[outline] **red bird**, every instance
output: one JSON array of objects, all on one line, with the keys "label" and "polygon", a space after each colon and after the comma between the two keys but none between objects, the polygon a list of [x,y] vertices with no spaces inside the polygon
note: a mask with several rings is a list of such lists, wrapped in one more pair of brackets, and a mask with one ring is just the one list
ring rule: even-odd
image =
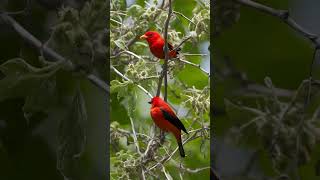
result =
[{"label": "red bird", "polygon": [[[165,59],[164,47],[165,41],[158,32],[154,31],[149,31],[140,37],[140,39],[146,39],[149,45],[150,50],[154,56],[161,59]],[[179,47],[177,50],[172,50],[174,49],[172,45],[169,42],[168,44],[169,54],[169,58],[176,58],[179,53],[177,52],[181,50]]]},{"label": "red bird", "polygon": [[158,96],[154,96],[149,103],[150,104],[152,105],[150,111],[151,116],[155,124],[161,129],[167,132],[169,132],[173,133],[177,141],[179,148],[179,150],[181,157],[185,157],[185,153],[183,147],[181,137],[181,130],[188,134],[188,133],[185,128],[181,121],[180,121],[174,112],[168,104]]}]

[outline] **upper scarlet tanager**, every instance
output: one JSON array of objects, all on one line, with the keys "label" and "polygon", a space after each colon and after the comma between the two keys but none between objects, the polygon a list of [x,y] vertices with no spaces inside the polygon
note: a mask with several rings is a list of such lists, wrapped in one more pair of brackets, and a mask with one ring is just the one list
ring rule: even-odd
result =
[{"label": "upper scarlet tanager", "polygon": [[161,129],[165,131],[173,133],[177,141],[179,148],[179,150],[181,157],[185,157],[185,153],[183,147],[181,137],[181,130],[188,134],[183,124],[182,123],[175,114],[174,112],[168,104],[158,96],[154,96],[149,103],[150,104],[152,105],[150,111],[151,116],[155,124]]},{"label": "upper scarlet tanager", "polygon": [[[164,47],[165,41],[158,32],[154,31],[149,31],[147,32],[139,38],[142,39],[146,39],[149,45],[150,50],[154,56],[155,56],[158,58],[163,59],[165,58]],[[169,58],[176,58],[178,53],[181,49],[179,48],[175,50],[174,50],[173,46],[169,43],[168,44],[169,54]]]}]

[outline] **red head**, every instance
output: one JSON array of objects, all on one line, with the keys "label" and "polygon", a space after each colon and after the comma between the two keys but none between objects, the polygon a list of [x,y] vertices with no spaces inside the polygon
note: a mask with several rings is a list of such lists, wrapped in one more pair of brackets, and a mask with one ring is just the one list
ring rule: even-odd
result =
[{"label": "red head", "polygon": [[148,43],[154,42],[160,38],[161,38],[161,36],[158,32],[154,31],[147,31],[144,35],[140,36],[140,39],[145,39],[149,42]]},{"label": "red head", "polygon": [[158,107],[163,106],[164,103],[165,105],[165,101],[164,100],[157,96],[156,96],[152,98],[150,102],[147,102],[153,106],[151,107]]}]

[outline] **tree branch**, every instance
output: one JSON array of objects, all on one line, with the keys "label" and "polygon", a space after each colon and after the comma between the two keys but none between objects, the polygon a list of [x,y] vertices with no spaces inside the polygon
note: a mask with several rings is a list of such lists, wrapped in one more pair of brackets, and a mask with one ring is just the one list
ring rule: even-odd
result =
[{"label": "tree branch", "polygon": [[[179,147],[176,147],[174,151],[170,154],[166,156],[159,162],[148,169],[148,171],[150,171],[158,166],[158,165],[163,164],[171,159],[176,152],[177,152]],[[191,141],[200,137],[202,137],[202,135],[197,136],[198,133],[204,131],[204,130],[208,130],[210,128],[201,128],[199,129],[195,131],[194,130],[194,134],[188,138],[182,143],[183,145]]]},{"label": "tree branch", "polygon": [[184,56],[207,56],[209,54],[196,54],[188,53],[184,53]]},{"label": "tree branch", "polygon": [[[42,49],[44,53],[45,53],[57,61],[61,61],[65,62],[68,67],[74,71],[75,67],[73,63],[69,60],[65,58],[50,48],[46,46],[42,46],[44,45],[30,33],[26,30],[17,22],[11,17],[5,13],[1,13],[3,14],[0,14],[0,18],[4,20],[5,23],[9,25],[26,41],[35,47],[39,49]],[[109,86],[103,81],[94,75],[92,74],[86,74],[86,78],[95,85],[101,89],[106,92],[109,92]]]},{"label": "tree branch", "polygon": [[311,97],[312,84],[313,78],[313,67],[315,60],[316,62],[316,56],[318,48],[317,50],[317,48],[315,49],[314,50],[312,58],[312,61],[310,65],[309,74],[309,81],[308,92],[308,96],[307,94],[305,105],[307,106],[309,104]]},{"label": "tree branch", "polygon": [[[309,89],[311,89],[312,73],[313,65],[316,57],[316,53],[317,51],[320,47],[319,36],[315,34],[311,33],[294,21],[294,19],[290,16],[288,11],[286,10],[280,10],[269,7],[250,0],[234,0],[237,2],[241,4],[255,9],[278,18],[288,25],[294,30],[299,33],[306,38],[310,40],[313,44],[315,48],[312,61],[310,67],[309,75],[310,81],[310,85]],[[308,99],[310,98],[309,96]]]},{"label": "tree branch", "polygon": [[134,125],[133,120],[130,116],[129,118],[131,123],[133,135],[134,142],[136,147],[139,154],[141,155],[141,152],[139,147],[139,143],[138,142],[136,133]]},{"label": "tree branch", "polygon": [[[202,71],[207,75],[208,75],[209,77],[210,73],[203,69],[200,65],[201,64],[195,64],[191,62],[184,60],[183,60],[179,58],[175,58],[177,59],[181,62],[185,63],[186,64],[191,65],[198,68]],[[192,36],[187,36],[186,38],[181,41],[179,45],[175,47],[172,51],[174,51],[181,47],[185,42],[189,40]]]},{"label": "tree branch", "polygon": [[169,4],[168,15],[165,24],[164,37],[165,43],[164,48],[165,58],[163,71],[164,75],[164,82],[165,90],[164,95],[164,99],[167,103],[167,76],[168,64],[169,56],[168,51],[169,53],[167,37],[168,37],[168,29],[171,16],[172,12],[172,7],[171,0],[169,0]]},{"label": "tree branch", "polygon": [[179,48],[188,40],[193,36],[188,36],[184,38],[179,44],[179,45],[175,47],[172,51],[175,51]]},{"label": "tree branch", "polygon": [[210,166],[199,168],[192,169],[190,168],[184,167],[181,163],[181,165],[174,161],[172,161],[174,165],[178,168],[183,170],[189,173],[197,173],[204,170],[212,168]]},{"label": "tree branch", "polygon": [[184,60],[178,58],[178,62],[179,61],[184,63],[198,68],[202,71],[207,75],[210,76],[210,73],[206,71],[206,70],[202,68],[200,64],[197,64]]},{"label": "tree branch", "polygon": [[[289,12],[285,10],[278,10],[255,2],[250,0],[234,0],[237,2],[243,5],[256,9],[260,11],[278,18],[281,20],[294,30],[299,33],[303,36],[308,39],[313,43],[314,47],[313,58],[310,65],[309,74],[309,80],[307,92],[303,108],[303,112],[300,120],[296,128],[297,128],[296,147],[296,158],[294,159],[294,163],[293,167],[297,169],[299,165],[299,154],[301,142],[301,136],[300,134],[302,130],[302,127],[304,123],[305,113],[308,105],[309,105],[311,97],[312,86],[313,72],[312,74],[314,62],[316,58],[316,55],[317,51],[320,47],[320,43],[318,39],[318,35],[312,34],[297,23],[289,16]],[[298,179],[300,179],[300,177],[296,173]],[[290,103],[293,104],[294,102]],[[288,110],[290,107],[289,105]],[[285,112],[286,113],[287,109]]]},{"label": "tree branch", "polygon": [[5,11],[0,10],[0,14],[3,14],[1,13],[8,15],[18,15],[25,14],[30,10],[31,6],[31,0],[25,0],[25,5],[24,9],[16,11],[11,12]]},{"label": "tree branch", "polygon": [[217,171],[215,169],[211,167],[210,170],[210,178],[213,180],[221,180],[220,176],[219,176]]},{"label": "tree branch", "polygon": [[250,0],[233,0],[239,3],[248,7],[250,7],[262,12],[276,17],[283,21],[283,22],[287,24],[293,29],[298,32],[303,36],[308,39],[314,44],[316,49],[320,48],[320,44],[318,40],[318,36],[314,34],[309,32],[301,26],[294,21],[290,16],[288,11],[286,10],[282,10],[274,9],[270,7],[266,6]]},{"label": "tree branch", "polygon": [[[297,171],[299,167],[299,155],[301,147],[302,135],[303,127],[305,123],[306,112],[310,102],[312,87],[312,76],[313,64],[315,60],[317,51],[317,48],[316,48],[313,53],[313,57],[312,62],[310,66],[309,78],[306,97],[305,97],[304,101],[304,105],[302,111],[302,115],[300,120],[296,128],[297,129],[296,146],[296,152],[295,150],[296,155],[294,161],[294,167],[295,167]],[[301,179],[301,177],[297,173],[298,179]]]},{"label": "tree branch", "polygon": [[177,14],[181,16],[187,20],[191,23],[196,26],[196,24],[190,19],[183,14],[179,12],[175,11],[172,12],[175,14]]},{"label": "tree branch", "polygon": [[[131,132],[124,129],[118,128],[116,130],[121,133],[126,135],[131,136],[133,137],[133,133],[131,133]],[[136,131],[136,135],[138,138],[138,136],[142,138],[149,139],[153,139],[151,137],[147,135],[142,133],[137,133]]]}]

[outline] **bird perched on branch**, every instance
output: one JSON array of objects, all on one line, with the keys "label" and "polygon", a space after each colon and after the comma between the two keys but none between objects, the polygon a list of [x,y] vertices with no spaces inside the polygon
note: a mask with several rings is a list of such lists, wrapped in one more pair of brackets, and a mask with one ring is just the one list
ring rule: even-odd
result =
[{"label": "bird perched on branch", "polygon": [[150,104],[152,105],[150,111],[151,116],[155,124],[161,129],[167,132],[169,132],[173,133],[177,141],[179,148],[179,150],[181,157],[185,157],[185,153],[183,147],[181,137],[181,130],[188,134],[188,133],[185,128],[181,121],[180,121],[174,112],[171,108],[164,100],[157,96],[154,96],[149,103]]},{"label": "bird perched on branch", "polygon": [[[149,31],[144,34],[145,35],[140,36],[140,39],[146,39],[149,45],[150,50],[155,57],[162,59],[166,58],[165,57],[164,49],[165,41],[158,32],[154,31]],[[179,53],[179,51],[182,49],[178,48],[175,51],[174,48],[169,42],[168,44],[169,54],[169,58],[176,58]]]}]

